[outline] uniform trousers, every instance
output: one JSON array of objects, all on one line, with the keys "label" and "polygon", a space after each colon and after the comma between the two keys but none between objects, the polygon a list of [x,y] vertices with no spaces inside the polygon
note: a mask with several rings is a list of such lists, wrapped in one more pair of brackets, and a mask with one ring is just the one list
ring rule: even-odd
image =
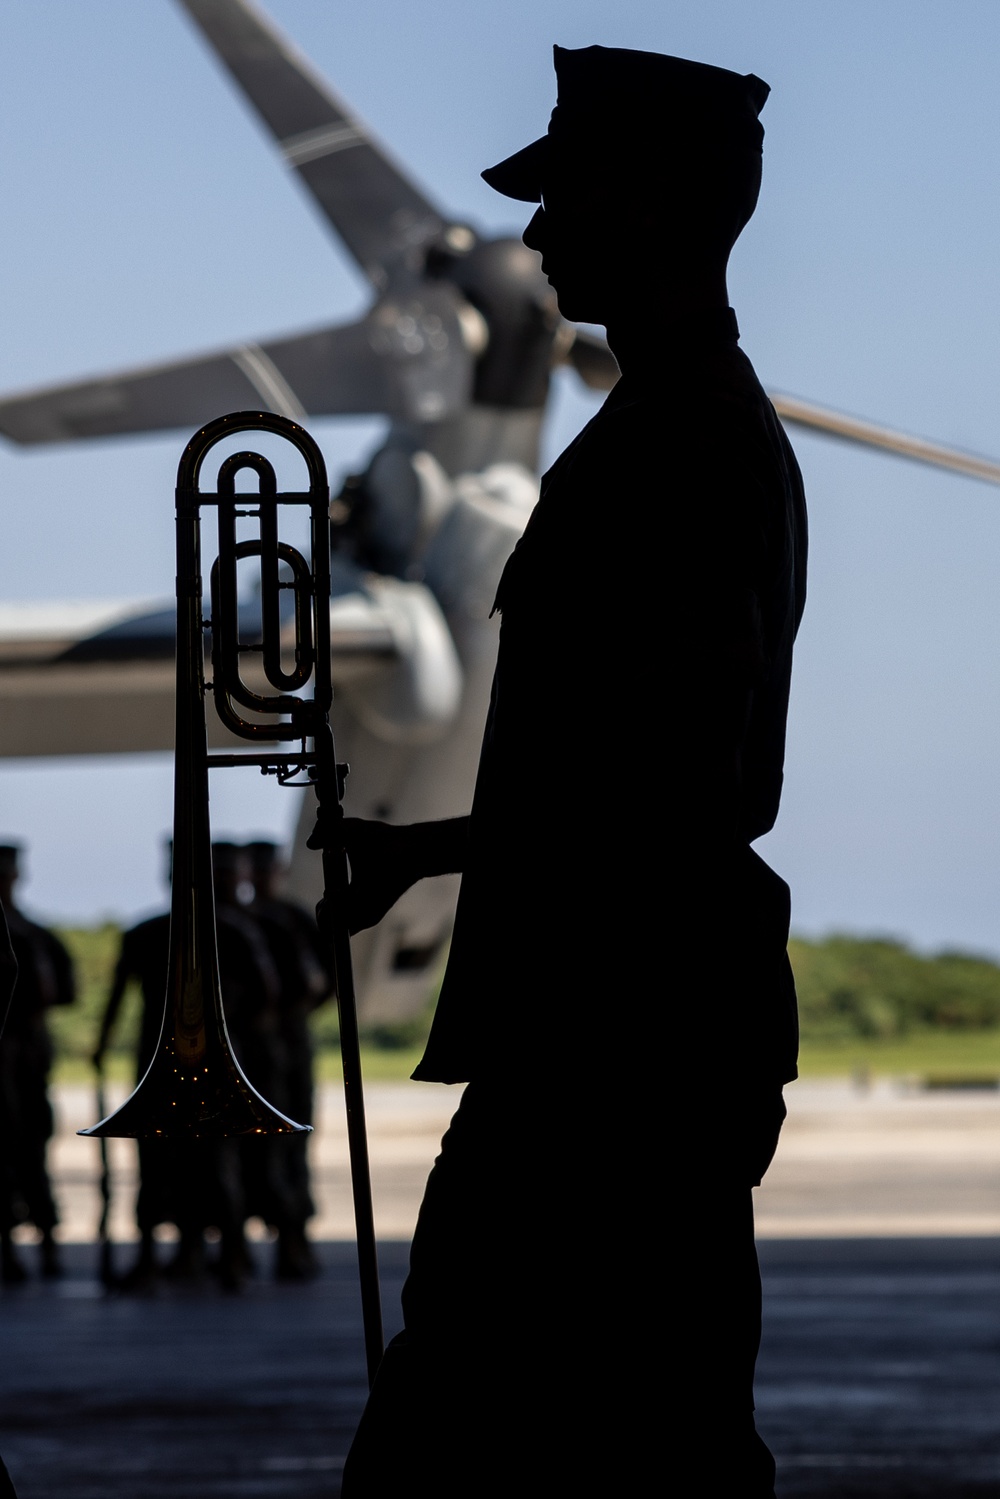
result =
[{"label": "uniform trousers", "polygon": [[[760,1329],[760,1282],[754,1245],[750,1187],[770,1161],[783,1113],[779,1088],[746,1102],[714,1128],[658,1089],[610,1084],[591,1068],[587,1084],[529,1084],[486,1078],[469,1083],[427,1183],[402,1298],[405,1330],[388,1348],[345,1467],[343,1499],[371,1499],[424,1490],[443,1499],[544,1494],[598,1495],[648,1491],[651,1473],[683,1494],[718,1491],[749,1499],[773,1495],[774,1462],[754,1431],[752,1381]],[[739,1150],[732,1149],[738,1111]],[[719,1149],[729,1133],[729,1156]]]}]

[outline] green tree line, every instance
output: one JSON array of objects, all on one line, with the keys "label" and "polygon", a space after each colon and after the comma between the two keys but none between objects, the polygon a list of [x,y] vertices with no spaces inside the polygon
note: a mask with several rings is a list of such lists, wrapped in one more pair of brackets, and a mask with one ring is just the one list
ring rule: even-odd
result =
[{"label": "green tree line", "polygon": [[798,991],[801,1035],[805,1041],[834,1042],[857,1037],[889,1040],[921,1031],[976,1031],[1000,1026],[1000,966],[986,958],[959,951],[943,951],[931,956],[919,954],[897,939],[836,934],[816,942],[794,937],[788,946]]},{"label": "green tree line", "polygon": [[[835,1045],[856,1040],[887,1042],[922,1033],[939,1034],[984,1031],[1000,1027],[1000,966],[986,958],[953,950],[925,956],[894,939],[837,934],[818,941],[793,938],[789,948],[799,999],[801,1035],[804,1042]],[[97,929],[60,931],[74,958],[80,997],[73,1008],[51,1013],[50,1022],[59,1057],[81,1061],[91,1054],[118,950],[120,930],[109,923]],[[401,1027],[381,1029],[366,1038],[371,1047],[418,1049],[430,1020],[431,1008],[424,1016]],[[138,994],[132,994],[123,1010],[114,1043],[119,1054],[132,1052],[138,1029]],[[327,1004],[315,1016],[316,1041],[320,1047],[336,1046],[336,1008]]]}]

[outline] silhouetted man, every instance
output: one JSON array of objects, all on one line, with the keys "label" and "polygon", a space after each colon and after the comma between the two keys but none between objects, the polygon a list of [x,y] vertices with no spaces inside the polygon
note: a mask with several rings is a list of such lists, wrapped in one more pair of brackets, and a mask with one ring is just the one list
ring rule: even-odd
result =
[{"label": "silhouetted man", "polygon": [[[248,910],[264,935],[280,981],[280,996],[277,1009],[277,1042],[269,1101],[296,1122],[311,1125],[313,1116],[313,1050],[308,1016],[330,996],[332,981],[323,961],[318,928],[313,915],[280,894],[284,869],[277,844],[260,839],[245,846],[255,898]],[[284,1188],[285,1217],[278,1227],[276,1273],[280,1279],[300,1280],[318,1273],[318,1262],[306,1236],[306,1225],[315,1212],[311,1191],[307,1149],[309,1134],[272,1137],[271,1146]]]},{"label": "silhouetted man", "polygon": [[716,1493],[742,1499],[773,1494],[773,1462],[753,1428],[752,1378],[761,1318],[750,1192],[771,1160],[783,1114],[782,1084],[795,1076],[795,1006],[787,955],[788,889],[749,847],[774,824],[780,792],[792,644],[804,601],[805,507],[797,465],[779,423],[745,356],[725,285],[728,255],[758,199],[765,86],[759,79],[653,54],[597,48],[555,52],[559,98],[546,135],[483,175],[501,193],[540,205],[526,230],[568,320],[604,324],[623,375],[602,408],[543,478],[539,503],[499,582],[499,656],[471,817],[403,828],[348,822],[354,925],[370,925],[415,878],[460,869],[463,879],[449,965],[419,1079],[469,1083],[427,1185],[403,1295],[405,1332],[390,1345],[345,1470],[344,1499],[414,1490],[438,1495]]},{"label": "silhouetted man", "polygon": [[55,934],[27,919],[14,903],[14,888],[19,876],[19,846],[4,845],[0,847],[0,901],[5,911],[18,979],[9,1008],[0,1058],[0,1131],[0,1151],[5,1159],[5,1187],[0,1209],[0,1245],[3,1281],[17,1283],[27,1275],[10,1238],[13,1227],[22,1222],[32,1222],[41,1234],[41,1267],[44,1276],[53,1277],[61,1272],[53,1231],[59,1219],[46,1166],[47,1145],[53,1131],[53,1116],[48,1094],[48,1078],[54,1054],[47,1024],[47,1012],[51,1007],[72,1004],[77,997],[71,957]]}]

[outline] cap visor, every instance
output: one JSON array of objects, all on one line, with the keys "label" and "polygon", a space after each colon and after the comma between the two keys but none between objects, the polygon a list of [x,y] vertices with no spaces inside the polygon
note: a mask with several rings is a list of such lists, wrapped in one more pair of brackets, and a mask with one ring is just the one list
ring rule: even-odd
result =
[{"label": "cap visor", "polygon": [[549,139],[545,135],[496,165],[482,172],[481,176],[493,190],[518,201],[541,202],[544,169],[548,156]]}]

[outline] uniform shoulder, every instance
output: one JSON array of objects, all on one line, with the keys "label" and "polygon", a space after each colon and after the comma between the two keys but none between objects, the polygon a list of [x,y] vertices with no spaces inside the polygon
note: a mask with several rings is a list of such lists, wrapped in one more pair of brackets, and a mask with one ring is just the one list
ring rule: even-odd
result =
[{"label": "uniform shoulder", "polygon": [[[15,913],[8,911],[8,919],[11,937],[20,936],[27,942],[34,945],[37,949],[46,950],[51,953],[67,954],[66,946],[54,930],[31,919],[19,911]],[[10,920],[13,914],[14,920]]]},{"label": "uniform shoulder", "polygon": [[170,917],[168,912],[160,912],[137,923],[123,933],[122,942],[141,941],[161,934],[164,930],[169,928]]},{"label": "uniform shoulder", "polygon": [[683,449],[708,432],[737,427],[761,427],[772,409],[749,360],[735,346],[661,369],[655,367],[622,377],[601,409],[582,434],[573,457],[589,462],[618,447],[633,452],[670,443]]}]

